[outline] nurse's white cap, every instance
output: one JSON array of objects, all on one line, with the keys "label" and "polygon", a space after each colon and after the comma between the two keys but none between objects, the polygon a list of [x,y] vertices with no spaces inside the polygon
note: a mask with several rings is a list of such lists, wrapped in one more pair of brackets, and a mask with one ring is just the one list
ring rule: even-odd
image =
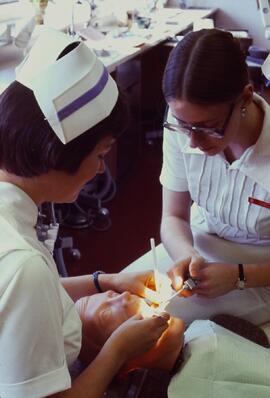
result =
[{"label": "nurse's white cap", "polygon": [[102,63],[93,52],[82,42],[70,52],[57,60],[61,52],[70,44],[78,41],[61,32],[51,29],[41,34],[24,60],[16,69],[16,80],[33,91],[36,99],[46,119],[62,143],[66,144],[97,124],[109,115],[117,102],[118,92],[116,84]]}]

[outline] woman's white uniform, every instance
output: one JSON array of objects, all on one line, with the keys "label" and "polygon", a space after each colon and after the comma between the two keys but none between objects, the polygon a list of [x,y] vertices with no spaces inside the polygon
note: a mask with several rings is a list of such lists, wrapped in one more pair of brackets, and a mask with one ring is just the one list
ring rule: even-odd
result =
[{"label": "woman's white uniform", "polygon": [[38,212],[38,208],[27,194],[12,184],[0,182],[0,222],[1,226],[0,235],[0,397],[7,398],[31,398],[44,397],[71,387],[71,381],[68,368],[75,360],[79,354],[81,343],[81,321],[75,309],[74,304],[61,285],[54,260],[46,248],[37,239],[35,228]]},{"label": "woman's white uniform", "polygon": [[[170,190],[180,192],[189,191],[194,204],[192,211],[191,224],[196,248],[208,261],[214,261],[236,263],[250,263],[268,261],[270,267],[270,209],[265,207],[250,203],[253,198],[270,204],[270,107],[262,98],[255,94],[254,99],[265,112],[263,127],[261,134],[255,145],[248,148],[239,159],[229,165],[223,153],[212,156],[207,156],[197,148],[189,148],[189,138],[183,134],[179,134],[166,130],[164,131],[163,152],[163,165],[160,180],[163,186]],[[258,324],[270,320],[270,288],[255,288],[241,291],[237,290],[216,299],[205,299],[195,296],[187,300],[177,299],[170,307],[172,314],[182,316],[189,324],[193,319],[206,318],[217,313],[223,312],[238,315]],[[172,114],[168,118],[173,120]]]}]

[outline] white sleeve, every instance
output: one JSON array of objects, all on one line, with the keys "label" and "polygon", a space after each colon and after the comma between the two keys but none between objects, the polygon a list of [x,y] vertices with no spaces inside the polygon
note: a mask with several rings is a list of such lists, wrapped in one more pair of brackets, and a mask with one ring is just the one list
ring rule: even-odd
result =
[{"label": "white sleeve", "polygon": [[188,184],[185,167],[183,156],[179,143],[177,139],[177,133],[164,129],[163,142],[163,163],[160,177],[160,181],[163,186],[168,189],[179,192],[183,192],[188,191]]},{"label": "white sleeve", "polygon": [[70,388],[71,382],[66,362],[64,347],[64,340],[62,328],[63,320],[63,312],[58,283],[54,275],[40,256],[34,255],[23,263],[11,277],[0,297],[0,397],[7,398],[39,398]]}]

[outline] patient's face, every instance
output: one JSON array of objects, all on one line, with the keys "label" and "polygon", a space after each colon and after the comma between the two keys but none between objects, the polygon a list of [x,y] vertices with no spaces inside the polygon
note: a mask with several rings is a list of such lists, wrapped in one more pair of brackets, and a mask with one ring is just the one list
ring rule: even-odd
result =
[{"label": "patient's face", "polygon": [[120,294],[113,291],[109,291],[102,293],[83,298],[86,300],[79,300],[83,302],[79,308],[80,315],[84,323],[86,322],[87,328],[93,339],[103,344],[116,328],[129,318],[138,313],[141,313],[146,306],[147,306],[144,300],[135,295],[125,292]]},{"label": "patient's face", "polygon": [[[145,316],[151,316],[155,314],[155,309],[153,309],[146,304],[145,300],[135,295],[125,292],[121,294],[111,291],[94,295],[80,299],[76,304],[77,309],[83,322],[83,333],[85,345],[83,355],[88,356],[93,348],[89,341],[94,341],[99,345],[99,350],[115,329],[132,316],[139,313]],[[155,345],[149,351],[132,362],[131,367],[156,367],[169,370],[172,366],[182,346],[183,342],[184,322],[179,319],[171,318],[168,329],[164,333]]]}]

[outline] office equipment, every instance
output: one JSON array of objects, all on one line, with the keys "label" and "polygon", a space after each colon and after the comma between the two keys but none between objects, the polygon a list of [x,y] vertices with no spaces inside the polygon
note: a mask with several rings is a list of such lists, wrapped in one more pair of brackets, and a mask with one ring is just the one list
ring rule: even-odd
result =
[{"label": "office equipment", "polygon": [[92,180],[85,184],[85,185],[80,192],[75,202],[62,204],[56,206],[57,212],[57,219],[61,226],[77,229],[89,228],[89,227],[97,231],[107,231],[111,226],[111,220],[109,210],[102,205],[106,202],[112,200],[116,193],[116,185],[114,180],[111,175],[109,168],[106,166],[105,172],[103,174],[99,174]]},{"label": "office equipment", "polygon": [[73,241],[72,237],[61,237],[58,235],[59,227],[55,213],[54,204],[52,203],[47,203],[42,205],[39,209],[39,214],[37,223],[36,228],[37,237],[51,253],[53,255],[60,277],[68,277],[68,272],[65,263],[63,254],[63,250],[68,250],[74,259],[80,258],[80,252],[73,247]]}]

